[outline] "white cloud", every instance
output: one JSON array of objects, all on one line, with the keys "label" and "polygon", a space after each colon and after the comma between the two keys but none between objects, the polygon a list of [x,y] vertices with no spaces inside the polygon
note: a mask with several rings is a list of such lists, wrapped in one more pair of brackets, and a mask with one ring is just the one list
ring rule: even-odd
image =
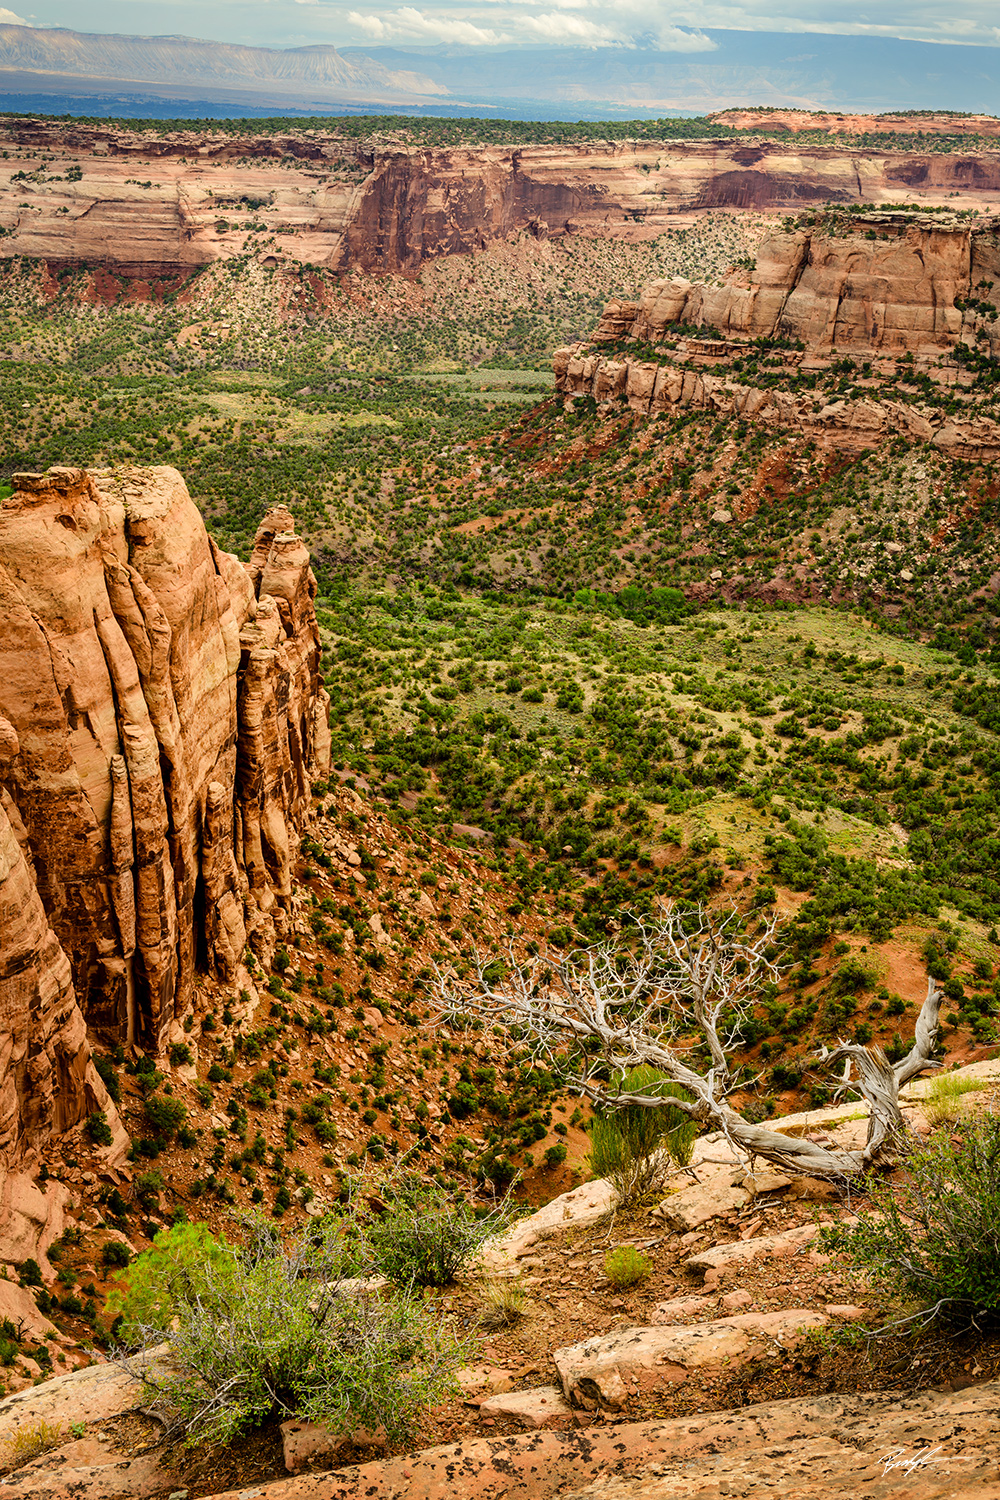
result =
[{"label": "white cloud", "polygon": [[[482,0],[449,12],[422,10],[408,4],[391,11],[348,12],[347,23],[375,41],[428,40],[471,46],[494,46],[504,44],[544,43],[592,48],[614,46],[628,48],[652,45],[666,51],[690,53],[715,50],[716,44],[697,29],[687,30],[673,24],[657,25],[647,6],[625,3],[613,8],[601,0]],[[543,4],[546,8],[536,15],[530,9]],[[591,15],[579,14],[590,9]]]},{"label": "white cloud", "polygon": [[32,24],[12,11],[0,5],[0,24],[11,24],[25,26]]},{"label": "white cloud", "polygon": [[487,46],[510,40],[509,36],[490,28],[485,28],[459,16],[432,16],[408,5],[382,16],[348,12],[347,21],[378,40],[403,38],[440,41],[464,45]]}]

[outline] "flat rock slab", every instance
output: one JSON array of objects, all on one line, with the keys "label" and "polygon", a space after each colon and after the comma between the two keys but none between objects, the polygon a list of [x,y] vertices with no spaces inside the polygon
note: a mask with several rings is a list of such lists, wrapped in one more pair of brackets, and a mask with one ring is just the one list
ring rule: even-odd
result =
[{"label": "flat rock slab", "polygon": [[4,1492],[28,1500],[149,1500],[167,1495],[180,1486],[176,1475],[165,1471],[161,1466],[162,1453],[151,1453],[131,1458],[118,1457],[91,1464],[79,1464],[70,1450],[60,1448],[6,1477],[3,1482]]},{"label": "flat rock slab", "polygon": [[819,1229],[811,1224],[793,1228],[775,1235],[754,1237],[746,1240],[726,1243],[697,1253],[687,1258],[685,1263],[690,1270],[703,1272],[720,1272],[732,1266],[742,1266],[758,1259],[769,1258],[780,1258],[792,1255],[816,1238]]},{"label": "flat rock slab", "polygon": [[576,1407],[619,1409],[630,1396],[671,1383],[680,1383],[695,1369],[726,1367],[731,1370],[753,1358],[794,1346],[805,1331],[826,1325],[826,1315],[809,1310],[793,1310],[741,1314],[704,1323],[670,1327],[637,1327],[593,1338],[582,1343],[553,1351],[553,1358],[567,1399]]},{"label": "flat rock slab", "polygon": [[480,1416],[485,1417],[508,1417],[521,1422],[525,1427],[533,1429],[552,1428],[566,1428],[574,1426],[574,1413],[563,1397],[563,1392],[553,1385],[525,1391],[502,1393],[490,1397],[483,1401],[480,1407]]},{"label": "flat rock slab", "polygon": [[507,1232],[487,1242],[481,1254],[481,1262],[491,1269],[509,1269],[518,1258],[526,1253],[538,1242],[563,1232],[596,1224],[608,1216],[615,1206],[616,1194],[610,1182],[605,1179],[597,1179],[556,1197],[536,1212],[514,1224]]},{"label": "flat rock slab", "polygon": [[672,1228],[678,1231],[690,1232],[715,1218],[720,1217],[746,1205],[750,1195],[741,1187],[735,1187],[719,1177],[709,1182],[693,1184],[673,1194],[660,1203],[657,1215]]},{"label": "flat rock slab", "polygon": [[[996,1436],[1000,1381],[954,1393],[922,1392],[912,1395],[880,1392],[800,1398],[658,1422],[601,1425],[566,1431],[540,1431],[504,1438],[478,1439],[319,1475],[305,1475],[204,1498],[208,1500],[557,1500],[674,1500],[696,1494],[707,1500],[742,1491],[739,1482],[724,1490],[733,1474],[746,1483],[742,1492],[792,1496],[796,1500],[842,1500],[846,1492],[874,1500],[998,1500]],[[937,1447],[933,1460],[913,1471],[883,1469],[886,1455],[898,1449],[909,1458]],[[814,1462],[818,1445],[822,1445],[822,1467]]]},{"label": "flat rock slab", "polygon": [[41,1420],[68,1430],[71,1424],[79,1422],[92,1423],[132,1410],[141,1404],[141,1388],[139,1383],[115,1365],[102,1363],[59,1376],[0,1400],[0,1442],[11,1439],[21,1427],[36,1425]]},{"label": "flat rock slab", "polygon": [[705,1312],[716,1305],[714,1297],[689,1296],[664,1301],[653,1308],[649,1316],[649,1325],[663,1327],[672,1327],[677,1325],[678,1321]]}]

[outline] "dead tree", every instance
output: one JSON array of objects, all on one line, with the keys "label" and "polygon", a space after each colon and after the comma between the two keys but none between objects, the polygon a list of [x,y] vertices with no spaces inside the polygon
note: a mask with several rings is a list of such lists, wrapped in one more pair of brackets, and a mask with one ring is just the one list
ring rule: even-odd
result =
[{"label": "dead tree", "polygon": [[[843,1041],[813,1055],[825,1068],[843,1064],[840,1088],[860,1091],[870,1108],[867,1142],[861,1151],[837,1151],[748,1122],[727,1103],[728,1096],[742,1086],[727,1055],[738,1045],[740,1025],[778,971],[772,957],[777,918],[767,919],[751,938],[737,910],[716,916],[701,908],[685,912],[668,903],[654,917],[633,919],[633,943],[605,943],[559,955],[543,954],[523,965],[511,953],[503,980],[493,979],[497,959],[478,958],[474,981],[462,983],[439,971],[437,989],[440,1014],[459,1027],[472,1016],[518,1034],[538,1059],[562,1068],[572,1058],[571,1087],[605,1107],[660,1106],[662,1098],[623,1090],[608,1083],[640,1064],[650,1065],[686,1090],[692,1098],[668,1100],[707,1128],[721,1131],[736,1149],[787,1172],[845,1182],[905,1152],[908,1132],[899,1107],[900,1086],[936,1063],[933,1058],[941,996],[932,979],[916,1023],[914,1045],[904,1059],[892,1065],[881,1048]],[[693,1048],[682,1034],[694,1029],[708,1051],[708,1069],[699,1070],[684,1058]]]}]

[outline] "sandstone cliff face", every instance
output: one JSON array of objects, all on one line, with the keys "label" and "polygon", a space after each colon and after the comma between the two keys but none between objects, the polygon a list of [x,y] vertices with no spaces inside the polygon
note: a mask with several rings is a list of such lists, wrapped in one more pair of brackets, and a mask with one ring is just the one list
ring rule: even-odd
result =
[{"label": "sandstone cliff face", "polygon": [[237,981],[247,940],[261,951],[274,942],[274,916],[288,900],[297,830],[307,812],[310,772],[328,766],[327,698],[318,678],[319,646],[310,563],[286,510],[274,510],[263,521],[250,567],[216,548],[175,469],[88,472],[66,469],[15,477],[16,491],[0,510],[0,710],[20,742],[1,773],[9,813],[33,865],[32,890],[69,960],[59,982],[77,995],[86,1020],[156,1050],[192,1006],[195,972],[204,966],[229,983]]},{"label": "sandstone cliff face", "polygon": [[912,442],[925,442],[951,456],[966,461],[991,462],[1000,459],[1000,424],[988,418],[945,417],[932,409],[884,399],[815,401],[810,397],[779,390],[768,390],[703,370],[646,360],[610,359],[578,349],[557,350],[554,360],[557,390],[568,396],[593,396],[603,407],[620,400],[642,415],[654,416],[685,408],[706,409],[725,415],[801,431],[823,444],[846,451],[860,451],[877,447],[884,440],[898,435]]},{"label": "sandstone cliff face", "polygon": [[748,275],[735,275],[719,288],[678,280],[652,282],[637,303],[610,303],[594,336],[599,340],[633,337],[653,344],[663,339],[672,323],[707,325],[734,336],[798,339],[812,352],[857,348],[899,354],[937,353],[952,348],[962,337],[981,338],[993,354],[1000,350],[1000,323],[979,312],[963,312],[955,303],[971,296],[993,308],[1000,305],[1000,219],[990,219],[975,226],[956,220],[914,222],[913,216],[892,213],[860,216],[838,233],[805,229],[772,235],[760,246],[755,269]]},{"label": "sandstone cliff face", "polygon": [[9,720],[0,716],[0,1227],[0,1252],[6,1260],[37,1256],[61,1230],[61,1194],[43,1195],[17,1166],[31,1166],[47,1143],[101,1108],[106,1112],[114,1139],[107,1155],[117,1159],[127,1142],[124,1130],[90,1057],[85,1022],[74,992],[70,963],[49,923],[38,892],[28,838],[16,805],[3,783],[21,753],[17,734]]},{"label": "sandstone cliff face", "polygon": [[[1000,425],[990,419],[944,415],[936,409],[883,398],[819,401],[810,394],[762,388],[719,372],[718,366],[755,338],[797,341],[806,353],[787,352],[786,363],[829,363],[838,353],[894,359],[909,354],[928,367],[964,342],[996,358],[1000,350],[1000,220],[914,222],[912,215],[860,216],[839,233],[804,230],[773,235],[762,243],[753,272],[735,272],[721,288],[676,279],[653,282],[635,302],[614,301],[606,307],[594,336],[595,344],[638,342],[662,351],[657,359],[620,353],[607,357],[582,345],[560,350],[553,357],[557,389],[568,395],[592,396],[601,406],[622,400],[638,412],[652,415],[693,406],[798,429],[840,448],[860,450],[895,435],[930,444],[958,458],[988,461],[1000,457]],[[679,338],[678,324],[706,328],[706,338]]]},{"label": "sandstone cliff face", "polygon": [[950,154],[864,151],[769,141],[615,142],[436,150],[367,145],[326,133],[265,137],[166,135],[156,138],[109,127],[8,120],[0,124],[8,154],[0,163],[0,256],[34,256],[55,265],[104,264],[126,278],[179,277],[240,252],[250,225],[264,226],[276,256],[342,271],[411,272],[438,255],[477,250],[490,240],[527,229],[550,236],[577,232],[624,237],[659,234],[676,224],[677,216],[715,208],[781,209],[821,201],[890,203],[906,195],[944,204],[992,202],[1000,191],[1000,159],[993,153]]}]

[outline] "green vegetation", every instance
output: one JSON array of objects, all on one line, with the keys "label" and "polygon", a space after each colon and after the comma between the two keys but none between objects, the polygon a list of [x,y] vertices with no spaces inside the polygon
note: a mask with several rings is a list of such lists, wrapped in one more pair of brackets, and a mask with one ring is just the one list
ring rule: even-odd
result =
[{"label": "green vegetation", "polygon": [[227,1442],[275,1415],[298,1417],[349,1434],[361,1426],[398,1444],[412,1437],[418,1416],[449,1392],[462,1349],[412,1294],[401,1289],[390,1297],[365,1296],[337,1284],[356,1267],[355,1245],[339,1221],[312,1224],[287,1244],[263,1220],[250,1222],[242,1245],[232,1246],[191,1225],[161,1235],[128,1272],[129,1290],[123,1304],[127,1329],[135,1329],[145,1347],[169,1344],[170,1362],[166,1368],[146,1363],[136,1367],[148,1395],[189,1444]]},{"label": "green vegetation", "polygon": [[[613,1111],[597,1113],[591,1123],[591,1167],[595,1177],[608,1178],[615,1190],[617,1204],[625,1209],[639,1206],[662,1187],[671,1165],[687,1166],[699,1126],[681,1110],[665,1103],[655,1107],[627,1105]],[[637,1093],[653,1097],[690,1099],[684,1090],[668,1080],[654,1068],[643,1065],[626,1072],[617,1083],[623,1093]]]},{"label": "green vegetation", "polygon": [[607,1252],[604,1259],[604,1270],[611,1287],[617,1291],[626,1290],[641,1284],[648,1279],[652,1271],[652,1264],[647,1256],[631,1245],[624,1245]]},{"label": "green vegetation", "polygon": [[995,1324],[1000,1313],[1000,1117],[989,1113],[962,1123],[957,1139],[941,1132],[906,1158],[901,1184],[875,1186],[854,1228],[822,1229],[821,1236],[826,1248],[842,1251],[879,1284],[899,1295],[925,1322],[935,1318],[946,1324],[982,1327]]}]

